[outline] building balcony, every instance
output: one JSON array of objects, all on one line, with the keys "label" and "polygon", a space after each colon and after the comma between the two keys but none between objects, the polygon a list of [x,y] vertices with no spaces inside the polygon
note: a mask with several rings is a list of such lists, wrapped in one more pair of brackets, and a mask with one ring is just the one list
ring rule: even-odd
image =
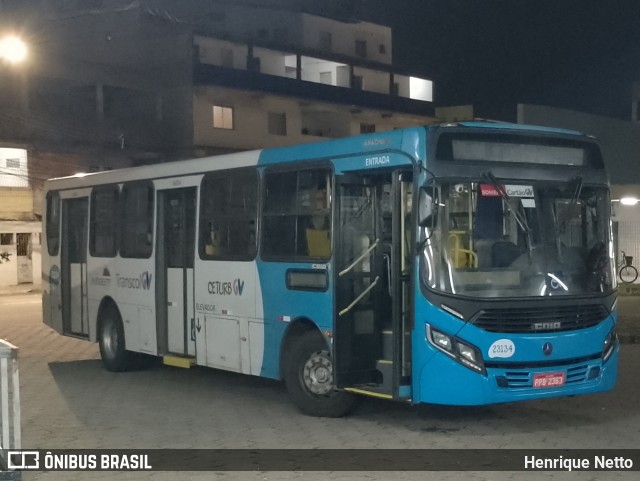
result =
[{"label": "building balcony", "polygon": [[314,81],[288,77],[247,70],[240,70],[212,65],[202,64],[195,64],[193,80],[195,86],[217,86],[248,91],[255,91],[267,94],[339,104],[350,105],[356,108],[366,108],[386,111],[433,117],[435,110],[432,102],[404,97],[396,94],[364,90],[360,85],[345,86],[319,83]]},{"label": "building balcony", "polygon": [[194,80],[195,85],[214,85],[297,97],[391,111],[424,115],[433,115],[432,97],[433,85],[430,80],[400,74],[390,70],[388,65],[359,61],[350,57],[331,55],[321,59],[319,52],[292,53],[208,37],[195,37]]}]

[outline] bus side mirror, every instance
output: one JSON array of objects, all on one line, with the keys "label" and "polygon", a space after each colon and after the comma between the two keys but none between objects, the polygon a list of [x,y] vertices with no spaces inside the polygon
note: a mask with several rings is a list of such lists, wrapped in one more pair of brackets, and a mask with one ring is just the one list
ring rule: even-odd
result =
[{"label": "bus side mirror", "polygon": [[424,187],[420,188],[418,215],[418,223],[420,227],[434,227],[437,221],[437,211],[438,213],[435,191],[435,187]]}]

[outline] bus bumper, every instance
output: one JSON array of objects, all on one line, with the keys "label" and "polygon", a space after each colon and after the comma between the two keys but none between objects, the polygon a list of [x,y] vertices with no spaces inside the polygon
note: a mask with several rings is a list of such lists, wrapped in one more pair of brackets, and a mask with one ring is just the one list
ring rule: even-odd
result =
[{"label": "bus bumper", "polygon": [[[609,391],[614,387],[617,379],[617,370],[620,347],[618,343],[610,357],[603,363],[601,358],[561,365],[541,368],[520,368],[516,369],[488,368],[485,375],[474,372],[441,353],[434,354],[419,372],[419,384],[413,394],[413,403],[426,403],[456,405],[480,405],[565,396],[569,396]],[[537,388],[532,387],[534,374],[539,374],[565,372],[565,384],[559,387]]]}]

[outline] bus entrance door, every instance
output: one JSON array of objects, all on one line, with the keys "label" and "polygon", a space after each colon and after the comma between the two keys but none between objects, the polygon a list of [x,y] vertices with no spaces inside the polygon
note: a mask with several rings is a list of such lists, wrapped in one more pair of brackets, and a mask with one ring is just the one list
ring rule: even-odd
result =
[{"label": "bus entrance door", "polygon": [[192,327],[194,320],[194,259],[196,200],[196,187],[188,187],[162,190],[158,190],[157,280],[156,287],[157,291],[158,335],[158,347],[159,353],[183,356],[195,356],[195,340]]},{"label": "bus entrance door", "polygon": [[336,304],[335,353],[338,387],[364,386],[378,387],[384,382],[375,364],[381,357],[382,332],[387,314],[385,307],[381,305],[381,299],[387,297],[384,275],[384,256],[383,220],[380,214],[384,179],[370,175],[358,176],[352,174],[347,176],[340,176],[337,181],[338,191],[338,215],[336,251]]},{"label": "bus entrance door", "polygon": [[87,197],[67,199],[62,200],[62,226],[63,230],[61,250],[61,288],[62,300],[63,334],[85,337],[88,337],[87,272],[87,235],[88,201]]},{"label": "bus entrance door", "polygon": [[411,172],[396,171],[375,175],[357,176],[338,176],[338,213],[336,247],[336,312],[334,349],[338,387],[367,392],[383,397],[396,398],[406,397],[400,386],[408,383],[407,376],[410,347],[406,334],[409,330],[408,321],[405,317],[408,310],[407,236],[409,231],[407,221],[410,216]]}]

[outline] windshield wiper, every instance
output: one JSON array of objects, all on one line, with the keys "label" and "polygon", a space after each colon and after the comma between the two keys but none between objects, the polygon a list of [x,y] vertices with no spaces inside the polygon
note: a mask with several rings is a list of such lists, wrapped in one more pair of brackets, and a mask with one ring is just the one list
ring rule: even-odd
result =
[{"label": "windshield wiper", "polygon": [[565,212],[565,217],[557,228],[556,231],[556,237],[564,233],[569,223],[572,219],[572,213],[580,197],[583,185],[583,181],[582,177],[578,176],[572,180],[570,185],[575,184],[574,192],[570,203],[568,208]]},{"label": "windshield wiper", "polygon": [[498,193],[502,199],[504,204],[509,212],[515,220],[526,236],[526,241],[529,260],[531,263],[532,259],[532,247],[531,229],[525,216],[516,210],[512,209],[510,202],[510,197],[502,184],[501,185],[491,171],[487,171],[483,176],[487,179]]}]

